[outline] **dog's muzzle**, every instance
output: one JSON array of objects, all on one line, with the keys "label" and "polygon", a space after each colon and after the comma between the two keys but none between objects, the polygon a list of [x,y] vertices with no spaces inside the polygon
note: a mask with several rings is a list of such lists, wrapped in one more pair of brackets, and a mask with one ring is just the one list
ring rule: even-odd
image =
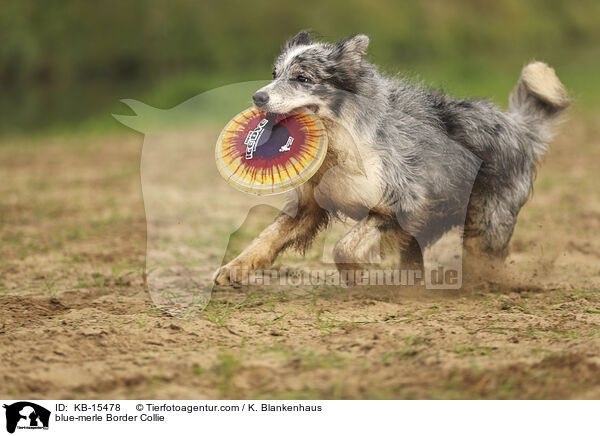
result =
[{"label": "dog's muzzle", "polygon": [[257,91],[252,97],[254,104],[258,107],[265,105],[269,100],[269,95],[267,92],[263,91]]}]

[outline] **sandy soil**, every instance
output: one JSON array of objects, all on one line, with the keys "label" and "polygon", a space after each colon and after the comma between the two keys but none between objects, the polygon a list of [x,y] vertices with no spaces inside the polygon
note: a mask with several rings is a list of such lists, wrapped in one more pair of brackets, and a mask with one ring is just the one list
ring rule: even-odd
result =
[{"label": "sandy soil", "polygon": [[[394,398],[600,398],[600,171],[600,127],[597,119],[573,120],[566,124],[539,173],[534,197],[521,212],[505,274],[473,283],[457,291],[429,291],[421,289],[259,286],[215,291],[204,313],[184,319],[168,316],[153,305],[145,285],[146,225],[139,170],[143,136],[133,135],[87,139],[7,143],[0,145],[0,397],[19,398]],[[270,217],[266,212],[246,224],[231,242],[228,257],[241,249]],[[329,246],[324,235],[305,259],[289,253],[277,264],[296,269],[320,263],[319,247]],[[223,196],[209,200],[224,217],[241,213]],[[205,131],[168,136],[170,140],[193,141]],[[204,165],[214,165],[209,151]]]}]

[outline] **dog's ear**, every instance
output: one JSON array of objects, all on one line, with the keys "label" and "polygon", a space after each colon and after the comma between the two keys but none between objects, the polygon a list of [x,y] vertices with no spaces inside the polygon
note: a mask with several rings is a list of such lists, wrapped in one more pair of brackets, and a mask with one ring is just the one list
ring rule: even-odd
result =
[{"label": "dog's ear", "polygon": [[346,65],[352,67],[351,69],[357,69],[360,67],[363,57],[366,53],[369,42],[369,37],[363,34],[359,34],[336,42],[333,46],[333,51],[334,57],[341,61]]},{"label": "dog's ear", "polygon": [[309,31],[307,30],[302,30],[287,42],[285,47],[288,49],[296,46],[305,45],[309,45],[312,43],[311,39],[311,35]]},{"label": "dog's ear", "polygon": [[347,54],[353,54],[361,57],[365,55],[369,44],[370,40],[368,36],[363,34],[359,34],[347,38],[336,43],[336,46],[343,52]]}]

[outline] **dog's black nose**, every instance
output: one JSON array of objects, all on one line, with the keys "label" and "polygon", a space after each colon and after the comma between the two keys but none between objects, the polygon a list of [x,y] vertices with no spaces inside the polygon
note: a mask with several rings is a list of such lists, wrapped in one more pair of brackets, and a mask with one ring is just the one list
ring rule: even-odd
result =
[{"label": "dog's black nose", "polygon": [[263,91],[259,91],[254,94],[252,98],[254,102],[257,106],[262,105],[263,105],[268,102],[269,98],[269,96],[267,92]]}]

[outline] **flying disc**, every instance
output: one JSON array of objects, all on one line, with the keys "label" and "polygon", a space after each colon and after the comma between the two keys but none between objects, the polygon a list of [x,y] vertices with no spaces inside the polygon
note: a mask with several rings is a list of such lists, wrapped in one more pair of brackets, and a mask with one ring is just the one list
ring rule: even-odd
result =
[{"label": "flying disc", "polygon": [[320,119],[308,109],[299,109],[290,114],[280,115],[270,114],[253,108],[249,108],[235,116],[221,132],[216,145],[216,162],[218,170],[223,178],[234,187],[242,191],[254,194],[263,195],[282,193],[297,187],[311,178],[317,171],[323,162],[326,154],[328,140],[325,129]]}]

